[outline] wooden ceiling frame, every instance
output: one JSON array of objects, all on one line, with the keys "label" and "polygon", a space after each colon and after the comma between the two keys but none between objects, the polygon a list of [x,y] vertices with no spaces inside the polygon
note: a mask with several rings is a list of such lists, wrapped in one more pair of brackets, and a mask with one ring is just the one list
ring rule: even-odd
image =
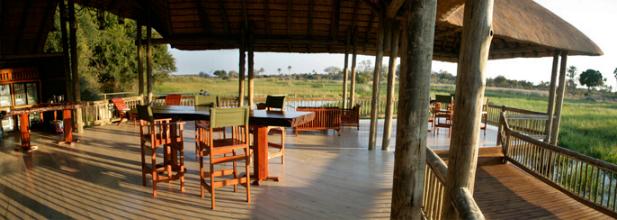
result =
[{"label": "wooden ceiling frame", "polygon": [[198,0],[197,3],[198,16],[200,20],[201,25],[206,31],[207,34],[212,34],[211,22],[210,22],[207,11],[204,8],[204,6],[202,0]]},{"label": "wooden ceiling frame", "polygon": [[41,51],[36,51],[39,47],[42,51],[44,48],[47,37],[45,33],[45,29],[51,25],[54,25],[54,19],[47,19],[50,17],[54,17],[53,14],[54,16],[56,10],[53,8],[56,8],[58,1],[47,1],[47,5],[45,7],[45,14],[41,19],[41,24],[45,24],[40,26],[38,31],[37,32],[37,37],[36,44],[32,44],[33,46],[32,51],[43,52]]},{"label": "wooden ceiling frame", "polygon": [[16,37],[15,42],[13,49],[13,54],[17,54],[20,48],[19,47],[21,44],[22,39],[24,38],[25,30],[25,24],[32,8],[32,6],[34,2],[34,0],[26,0],[24,10],[24,12],[22,16],[18,26],[21,30],[18,35],[14,36]]}]

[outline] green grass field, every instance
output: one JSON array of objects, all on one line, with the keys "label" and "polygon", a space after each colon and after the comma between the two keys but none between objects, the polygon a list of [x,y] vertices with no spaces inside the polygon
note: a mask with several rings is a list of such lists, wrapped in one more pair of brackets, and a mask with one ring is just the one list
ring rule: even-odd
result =
[{"label": "green grass field", "polygon": [[[569,148],[593,157],[617,163],[617,103],[611,102],[597,102],[592,100],[576,99],[566,99],[563,111],[559,145]],[[329,80],[290,80],[274,78],[257,78],[255,82],[255,90],[256,96],[263,96],[267,94],[283,94],[294,97],[331,98],[341,98],[342,81]],[[197,93],[201,88],[213,95],[226,96],[232,96],[237,93],[238,85],[237,79],[224,80],[211,78],[189,77],[172,77],[167,81],[157,85],[155,92],[162,94],[175,92],[184,93]],[[488,88],[485,94],[492,103],[542,112],[546,111],[547,99],[541,92],[533,91],[513,91]],[[362,84],[357,86],[357,95],[360,99],[370,97],[371,84]],[[451,93],[455,88],[451,85],[433,85],[431,93]],[[385,81],[380,84],[381,97],[385,97]]]}]

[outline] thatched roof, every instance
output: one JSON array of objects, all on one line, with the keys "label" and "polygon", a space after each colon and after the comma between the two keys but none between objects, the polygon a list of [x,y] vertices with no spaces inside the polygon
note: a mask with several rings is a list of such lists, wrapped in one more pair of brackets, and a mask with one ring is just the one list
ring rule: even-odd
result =
[{"label": "thatched roof", "polygon": [[[344,53],[346,42],[355,42],[358,47],[358,54],[375,55],[376,33],[381,12],[392,1],[382,0],[147,0],[76,0],[80,4],[109,11],[120,16],[145,21],[149,16],[153,26],[164,37],[154,42],[161,43],[170,43],[172,47],[184,50],[210,50],[239,48],[242,31],[250,32],[253,39],[256,51],[270,52],[333,53]],[[554,50],[567,50],[574,55],[602,55],[601,50],[582,33],[549,11],[530,0],[500,0],[495,2],[494,23],[495,35],[491,49],[491,58],[535,57],[552,55]],[[16,49],[11,47],[30,47],[42,51],[42,43],[26,44],[29,28],[19,28],[30,23],[36,26],[37,33],[48,32],[50,28],[51,14],[46,14],[50,10],[38,11],[27,5],[31,3],[39,8],[45,8],[57,1],[30,0],[26,1],[6,1],[1,14],[11,13],[12,17],[26,18],[24,25],[13,25],[1,24],[3,33],[22,33],[2,38],[2,55],[34,51],[23,49]],[[460,44],[460,33],[462,29],[463,0],[439,0],[438,7],[434,58],[438,60],[456,61]],[[43,21],[41,14],[47,15],[48,20]],[[16,45],[18,37],[24,45]],[[41,42],[41,34],[34,37]],[[148,17],[148,8],[153,9]]]},{"label": "thatched roof", "polygon": [[[591,40],[576,28],[553,13],[531,0],[500,0],[495,2],[494,7],[493,21],[494,39],[491,46],[490,58],[507,58],[515,56],[522,57],[538,57],[551,56],[554,50],[565,50],[569,52],[569,55],[603,55],[602,50]],[[461,6],[449,16],[443,20],[445,23],[462,28],[463,22],[464,6]]]},{"label": "thatched roof", "polygon": [[44,45],[47,35],[52,28],[53,24],[53,17],[59,0],[34,0],[12,1],[1,1],[0,8],[0,55],[15,55],[38,54],[43,52]]}]

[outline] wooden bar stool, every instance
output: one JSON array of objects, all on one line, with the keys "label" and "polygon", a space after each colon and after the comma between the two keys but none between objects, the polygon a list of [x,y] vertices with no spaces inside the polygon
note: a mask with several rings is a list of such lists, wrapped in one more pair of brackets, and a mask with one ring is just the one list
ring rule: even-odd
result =
[{"label": "wooden bar stool", "polygon": [[[186,169],[184,167],[182,132],[184,124],[183,122],[172,122],[171,119],[154,119],[151,106],[138,105],[137,107],[140,130],[141,160],[142,166],[142,184],[146,187],[146,175],[149,174],[152,176],[153,197],[157,197],[157,184],[160,182],[168,182],[175,179],[180,179],[181,187],[182,192],[184,189],[184,174]],[[162,149],[163,163],[157,163],[157,149]],[[150,164],[145,163],[147,154],[150,158]],[[176,172],[175,176],[173,173],[174,169]]]},{"label": "wooden bar stool", "polygon": [[[246,187],[246,198],[249,205],[250,203],[250,183],[249,164],[250,154],[248,145],[249,133],[248,126],[249,110],[246,108],[212,108],[210,111],[210,126],[207,128],[198,128],[198,134],[199,152],[201,197],[203,198],[206,190],[211,193],[211,208],[215,210],[215,189],[221,187],[234,185],[234,193],[238,191],[237,185],[241,185]],[[231,128],[233,134],[231,138],[214,139],[214,130],[217,128]],[[244,175],[238,174],[237,161],[244,161],[245,171]],[[204,157],[210,158],[208,160],[210,167],[208,171],[204,170]],[[232,169],[225,169],[220,166],[232,162]],[[231,177],[231,178],[217,180],[216,177]]]},{"label": "wooden bar stool", "polygon": [[[208,107],[210,108],[219,107],[219,100],[218,96],[206,96],[199,95],[195,96],[195,106],[198,107]],[[196,134],[195,141],[195,158],[198,159],[199,144],[197,135],[200,128],[207,129],[209,128],[209,121],[205,120],[199,120],[195,121],[195,136]],[[225,128],[217,128],[213,131],[221,134],[224,139],[226,136]]]},{"label": "wooden bar stool", "polygon": [[[278,149],[276,152],[268,153],[268,159],[277,158],[275,157],[280,157],[281,164],[284,164],[285,150],[285,142],[286,132],[284,127],[274,127],[270,126],[268,132],[269,135],[276,135],[276,134],[280,135],[280,142],[278,143],[272,142],[268,142],[268,147]],[[272,96],[268,95],[266,98],[266,102],[258,104],[257,107],[259,109],[264,109],[270,111],[283,111],[285,106],[285,96]]]}]

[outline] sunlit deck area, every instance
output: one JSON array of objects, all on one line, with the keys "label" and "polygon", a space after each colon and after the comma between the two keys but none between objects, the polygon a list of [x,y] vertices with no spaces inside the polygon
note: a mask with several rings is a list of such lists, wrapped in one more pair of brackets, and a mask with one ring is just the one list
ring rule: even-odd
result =
[{"label": "sunlit deck area", "polygon": [[[251,187],[252,199],[250,206],[244,202],[243,187],[238,194],[233,192],[233,187],[223,188],[217,196],[217,210],[210,210],[210,197],[202,199],[199,195],[198,165],[194,157],[193,130],[191,122],[185,132],[186,163],[188,168],[186,193],[179,192],[178,183],[160,184],[157,199],[152,198],[150,184],[146,187],[141,185],[138,129],[130,124],[100,126],[87,128],[76,144],[70,147],[55,144],[60,137],[44,133],[33,133],[33,144],[38,145],[38,150],[28,153],[13,150],[19,142],[18,136],[5,136],[0,149],[0,215],[9,218],[51,218],[55,219],[78,218],[152,218],[261,219],[389,219],[394,157],[393,151],[367,150],[368,121],[362,120],[359,132],[354,128],[344,128],[339,137],[333,132],[303,132],[298,136],[289,134],[286,161],[284,165],[278,164],[278,158],[270,161],[271,174],[281,176],[281,182],[266,182],[260,186]],[[582,218],[597,219],[610,218],[582,204],[512,165],[498,163],[500,154],[495,148],[482,148],[474,197],[487,219],[536,218]],[[448,133],[444,130],[437,136],[428,133],[428,144],[435,149],[447,149]],[[486,135],[481,138],[484,146],[495,146],[496,127],[489,127]]]}]

